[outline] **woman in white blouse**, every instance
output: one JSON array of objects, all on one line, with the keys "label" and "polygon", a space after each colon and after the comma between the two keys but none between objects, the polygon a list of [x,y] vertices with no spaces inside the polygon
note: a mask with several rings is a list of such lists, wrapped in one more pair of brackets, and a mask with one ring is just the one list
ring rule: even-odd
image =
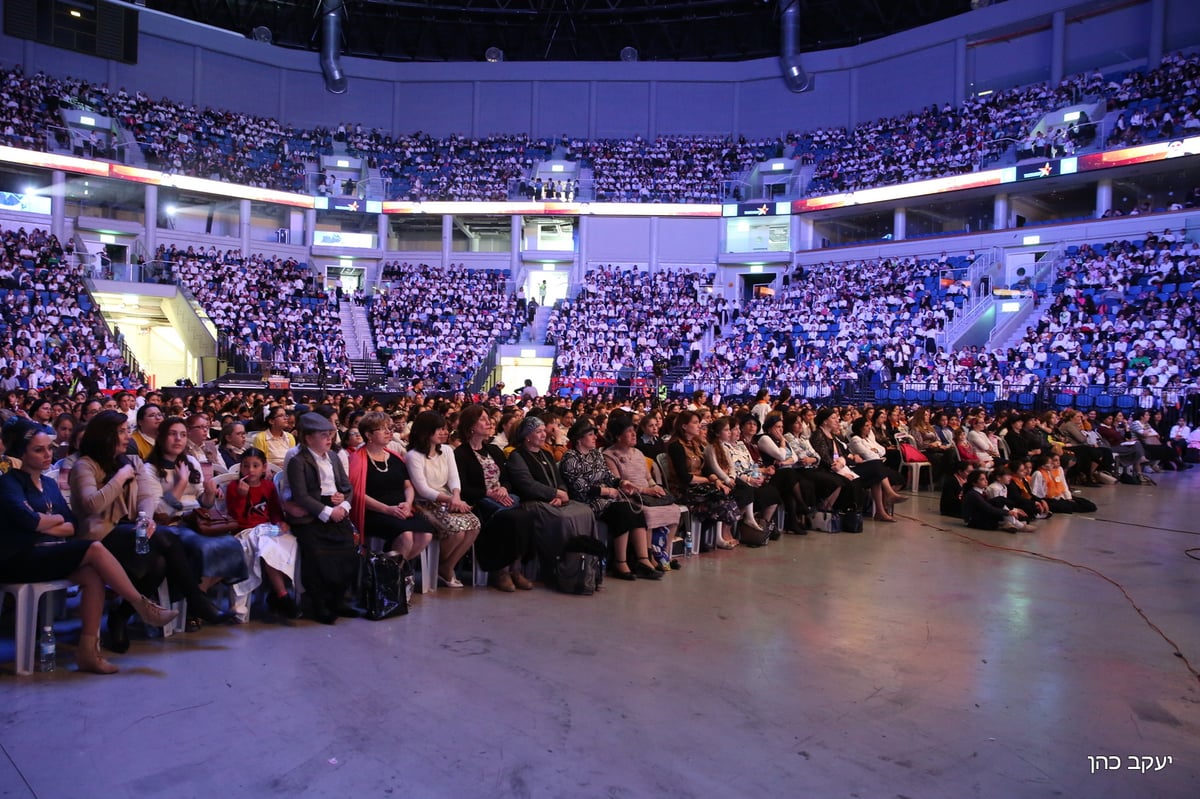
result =
[{"label": "woman in white blouse", "polygon": [[418,510],[434,523],[436,536],[441,540],[438,581],[441,586],[461,589],[464,584],[455,577],[454,568],[476,541],[481,525],[468,504],[462,500],[460,479],[452,448],[447,444],[448,428],[446,420],[436,411],[423,411],[413,421],[405,461],[418,501]]}]

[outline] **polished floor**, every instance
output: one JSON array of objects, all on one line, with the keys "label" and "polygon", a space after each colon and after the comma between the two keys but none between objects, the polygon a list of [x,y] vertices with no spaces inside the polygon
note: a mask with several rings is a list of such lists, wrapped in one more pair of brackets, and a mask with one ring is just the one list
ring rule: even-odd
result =
[{"label": "polished floor", "polygon": [[[0,796],[7,797],[641,797],[972,797],[1189,798],[1200,795],[1200,564],[1185,551],[1200,546],[1200,470],[1161,475],[1158,488],[1117,486],[1088,491],[1100,508],[1092,517],[1055,517],[1034,534],[975,533],[936,515],[936,497],[927,491],[899,509],[907,517],[898,525],[867,524],[866,533],[789,537],[768,547],[695,557],[661,582],[611,583],[596,597],[470,589],[419,598],[410,616],[381,622],[343,621],[331,628],[302,621],[291,627],[256,622],[153,641],[137,639],[111,678],[76,674],[64,645],[59,672],[20,679],[0,665]],[[0,653],[11,659],[10,631]]]}]

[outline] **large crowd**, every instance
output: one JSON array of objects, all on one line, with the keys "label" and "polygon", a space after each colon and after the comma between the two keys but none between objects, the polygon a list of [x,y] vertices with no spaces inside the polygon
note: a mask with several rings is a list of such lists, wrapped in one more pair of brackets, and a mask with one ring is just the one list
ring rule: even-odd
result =
[{"label": "large crowd", "polygon": [[107,325],[91,305],[82,281],[82,271],[71,253],[44,229],[0,229],[0,390],[82,387],[97,389],[110,389],[142,384],[142,377],[125,361],[117,331],[110,332]]},{"label": "large crowd", "polygon": [[[661,136],[654,138],[536,140],[524,134],[437,137],[419,132],[401,135],[346,122],[333,129],[298,129],[269,118],[187,105],[78,79],[25,74],[19,65],[0,72],[0,143],[41,151],[64,146],[61,107],[87,108],[110,117],[134,134],[149,164],[166,171],[292,191],[306,190],[305,173],[319,173],[318,157],[331,154],[336,141],[380,171],[384,199],[427,200],[501,200],[524,196],[519,188],[530,184],[533,164],[559,153],[592,173],[592,199],[603,202],[720,202],[726,198],[725,188],[763,159],[786,154],[816,168],[805,190],[810,196],[976,171],[1006,159],[1061,156],[1096,143],[1115,148],[1200,130],[1197,108],[1200,56],[1172,53],[1154,70],[1131,70],[1108,77],[1098,70],[1067,77],[1054,86],[1042,83],[966,98],[958,105],[935,105],[904,115],[874,119],[853,127],[791,132],[774,139],[753,140],[723,136]],[[1042,128],[1037,123],[1050,111],[1085,102],[1103,101],[1120,110],[1104,143],[1095,133],[1101,120],[1081,119],[1072,124]]]},{"label": "large crowd", "polygon": [[508,288],[509,274],[498,270],[469,270],[460,264],[444,269],[418,263],[390,262],[383,265],[380,277],[381,291],[371,299],[369,318],[379,356],[392,377],[410,379],[421,378],[454,391],[463,389],[495,343],[517,343],[526,321],[516,297]]},{"label": "large crowd", "polygon": [[220,351],[235,371],[323,376],[329,385],[342,385],[350,375],[349,359],[338,313],[338,295],[327,293],[311,269],[293,259],[271,258],[258,254],[245,256],[237,250],[218,251],[215,247],[181,249],[164,245],[156,255],[156,260],[166,265],[165,279],[179,282],[197,299],[217,328]]},{"label": "large crowd", "polygon": [[[471,570],[483,570],[498,594],[532,590],[536,579],[568,591],[576,582],[554,566],[568,552],[602,552],[612,580],[669,581],[692,549],[732,550],[814,530],[881,533],[896,519],[905,464],[928,463],[941,487],[940,511],[972,527],[1014,533],[1054,524],[1053,515],[1094,511],[1118,482],[1154,483],[1153,473],[1185,470],[1200,460],[1200,434],[1176,415],[1138,411],[1127,421],[1118,413],[990,413],[979,407],[836,405],[760,391],[753,402],[723,403],[698,392],[688,401],[489,397],[482,404],[412,395],[383,404],[367,396],[335,395],[319,406],[309,397],[274,398],[258,393],[164,394],[143,388],[130,393],[23,391],[3,414],[0,509],[11,522],[0,568],[5,582],[72,578],[80,583],[82,624],[76,657],[80,670],[110,675],[118,670],[103,651],[124,653],[139,634],[135,613],[148,636],[177,614],[146,599],[165,584],[172,600],[187,599],[187,629],[251,620],[333,624],[380,606],[353,593],[361,550],[385,552],[407,576],[424,555],[435,565],[437,588],[460,590]],[[150,531],[148,554],[135,554],[139,513]],[[220,583],[229,587],[227,608],[209,592]],[[106,585],[115,592],[101,637]]]},{"label": "large crowd", "polygon": [[644,270],[615,268],[611,265],[589,270],[577,297],[557,303],[548,323],[545,343],[557,346],[557,373],[569,377],[615,377],[636,374],[664,374],[669,367],[685,361],[694,347],[699,348],[705,334],[713,330],[722,314],[728,316],[728,301],[714,297],[702,287],[712,285],[712,275],[688,270],[664,270],[651,273]]}]

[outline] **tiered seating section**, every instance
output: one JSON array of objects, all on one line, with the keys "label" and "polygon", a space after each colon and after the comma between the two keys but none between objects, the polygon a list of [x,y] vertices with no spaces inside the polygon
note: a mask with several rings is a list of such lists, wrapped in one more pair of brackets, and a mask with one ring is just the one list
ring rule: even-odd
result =
[{"label": "tiered seating section", "polygon": [[460,265],[445,269],[419,264],[392,262],[384,265],[381,275],[381,293],[371,300],[369,317],[380,359],[392,376],[405,379],[424,378],[432,389],[460,390],[467,385],[494,343],[517,343],[525,323],[516,298],[509,287],[509,270],[469,270]]},{"label": "tiered seating section", "polygon": [[82,282],[82,272],[56,238],[43,229],[0,229],[0,390],[7,392],[16,388],[55,389],[62,393],[83,389],[140,386],[143,380],[140,374],[134,374],[104,322],[92,306]]},{"label": "tiered seating section", "polygon": [[560,376],[610,379],[637,374],[665,373],[668,366],[682,362],[692,344],[715,326],[725,302],[714,298],[700,287],[712,283],[712,275],[686,270],[664,270],[651,273],[645,271],[607,267],[587,271],[583,288],[574,300],[561,302],[551,314],[545,343],[558,346],[557,371]]},{"label": "tiered seating section", "polygon": [[320,375],[323,364],[329,385],[341,385],[350,368],[336,302],[323,292],[307,265],[295,261],[254,255],[245,258],[239,251],[161,248],[156,258],[170,263],[170,273],[195,296],[218,328],[222,353],[239,372],[257,372],[269,370],[292,375]]},{"label": "tiered seating section", "polygon": [[388,199],[497,200],[516,196],[533,163],[557,154],[578,160],[593,171],[597,201],[658,202],[716,202],[723,199],[722,184],[765,158],[785,152],[816,169],[806,192],[812,195],[894,184],[980,169],[1020,154],[1070,151],[1096,140],[1092,127],[1048,131],[1042,139],[1031,138],[1032,127],[1048,112],[1091,98],[1127,109],[1105,145],[1123,146],[1199,130],[1200,56],[1172,54],[1157,69],[1105,76],[1097,72],[1069,77],[1056,86],[1037,84],[964,100],[960,106],[929,107],[904,116],[875,119],[855,127],[795,132],[778,141],[749,141],[724,137],[671,136],[558,143],[511,134],[469,140],[460,136],[398,135],[345,123],[336,130],[297,130],[270,119],[225,111],[201,109],[78,80],[24,75],[19,65],[0,73],[0,143],[41,150],[57,140],[52,130],[63,125],[57,109],[68,104],[115,118],[134,131],[149,163],[164,170],[292,191],[305,189],[305,172],[317,173],[316,156],[332,153],[335,139],[379,169]]},{"label": "tiered seating section", "polygon": [[759,386],[780,387],[788,385],[810,397],[826,396],[839,388],[886,384],[907,376],[952,372],[951,363],[940,363],[930,347],[932,338],[954,315],[963,298],[955,281],[970,264],[967,255],[919,261],[910,258],[890,260],[825,264],[790,275],[788,286],[776,297],[752,300],[706,356],[694,363],[679,390],[701,387],[735,394],[754,393]]}]

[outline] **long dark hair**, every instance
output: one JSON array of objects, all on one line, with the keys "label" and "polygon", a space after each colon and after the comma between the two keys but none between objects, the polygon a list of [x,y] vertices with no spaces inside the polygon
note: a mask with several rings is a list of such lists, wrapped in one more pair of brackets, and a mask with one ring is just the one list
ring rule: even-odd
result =
[{"label": "long dark hair", "polygon": [[446,420],[441,414],[434,411],[421,411],[413,421],[409,436],[408,449],[417,451],[427,456],[434,456],[432,440],[434,433],[438,430],[446,427]]},{"label": "long dark hair", "polygon": [[[183,425],[186,431],[187,422],[183,417],[171,416],[164,419],[158,430],[153,448],[149,454],[147,461],[154,466],[160,478],[164,476],[169,468],[174,468],[176,462],[168,461],[165,454],[165,445],[169,436],[170,428],[175,425]],[[200,474],[193,469],[190,478],[193,483]],[[186,449],[179,459],[187,459]]]},{"label": "long dark hair", "polygon": [[98,464],[104,472],[107,481],[121,466],[121,458],[126,454],[117,450],[120,429],[129,423],[125,414],[115,410],[103,410],[91,418],[86,425],[79,446],[80,457],[86,457]]}]

